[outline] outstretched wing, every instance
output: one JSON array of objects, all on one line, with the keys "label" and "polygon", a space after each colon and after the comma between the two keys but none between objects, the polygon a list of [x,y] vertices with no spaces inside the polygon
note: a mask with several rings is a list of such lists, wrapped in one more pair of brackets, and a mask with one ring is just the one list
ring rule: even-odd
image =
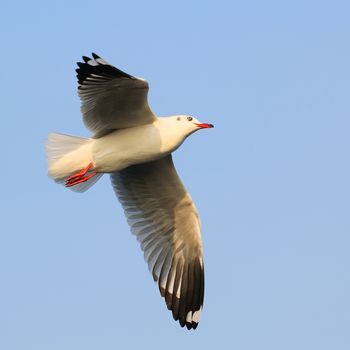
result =
[{"label": "outstretched wing", "polygon": [[140,78],[134,77],[114,67],[97,55],[93,53],[91,58],[83,56],[84,62],[77,62],[79,69],[76,69],[78,81],[78,93],[82,102],[81,109],[85,125],[94,133],[96,138],[113,130],[151,123],[156,118],[148,105],[147,96],[149,87],[148,82]]},{"label": "outstretched wing", "polygon": [[186,325],[188,329],[197,327],[202,310],[204,294],[204,270],[201,235],[200,222],[197,210],[190,196],[184,187],[175,169],[171,155],[159,160],[129,167],[121,171],[111,174],[112,185],[123,207],[132,232],[136,235],[154,279],[158,283],[161,295],[165,298],[168,309],[172,311],[174,319],[179,321],[182,327]]}]

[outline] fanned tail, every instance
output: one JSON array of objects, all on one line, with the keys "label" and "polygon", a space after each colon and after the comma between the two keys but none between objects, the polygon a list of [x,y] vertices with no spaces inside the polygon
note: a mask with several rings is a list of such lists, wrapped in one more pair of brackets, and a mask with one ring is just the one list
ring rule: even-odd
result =
[{"label": "fanned tail", "polygon": [[46,150],[48,162],[48,176],[58,183],[62,184],[74,191],[79,192],[84,192],[97,182],[102,177],[103,173],[97,173],[90,167],[85,173],[84,171],[92,162],[92,154],[91,149],[93,140],[88,138],[84,138],[57,133],[49,133],[46,145]]}]

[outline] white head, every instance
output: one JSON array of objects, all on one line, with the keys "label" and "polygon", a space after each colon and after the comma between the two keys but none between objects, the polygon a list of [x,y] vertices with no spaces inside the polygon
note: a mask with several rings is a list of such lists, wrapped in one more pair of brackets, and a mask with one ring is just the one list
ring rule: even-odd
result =
[{"label": "white head", "polygon": [[163,118],[158,118],[154,124],[158,129],[160,134],[162,146],[163,151],[168,152],[172,152],[178,148],[184,141],[188,136],[197,131],[201,129],[214,127],[212,124],[202,123],[195,118],[191,116],[187,115],[176,115],[172,116]]},{"label": "white head", "polygon": [[193,133],[201,129],[207,128],[211,128],[215,127],[211,124],[206,123],[202,123],[194,117],[189,115],[177,115],[165,118],[163,118],[167,120],[168,127],[172,128],[172,129],[176,134],[180,134],[184,139]]}]

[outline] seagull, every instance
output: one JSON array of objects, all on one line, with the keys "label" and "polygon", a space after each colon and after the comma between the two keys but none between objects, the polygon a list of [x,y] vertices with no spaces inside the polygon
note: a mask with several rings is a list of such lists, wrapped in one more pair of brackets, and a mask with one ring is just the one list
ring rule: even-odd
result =
[{"label": "seagull", "polygon": [[177,115],[158,118],[149,107],[147,98],[149,86],[146,80],[128,74],[113,66],[93,52],[91,58],[83,56],[83,62],[77,62],[78,93],[81,100],[81,110],[85,126],[92,132],[92,138],[85,138],[56,133],[49,133],[46,145],[48,163],[48,175],[55,181],[76,192],[84,192],[97,182],[104,174],[109,174],[114,191],[124,210],[130,229],[140,243],[144,256],[154,280],[158,285],[161,295],[165,300],[167,308],[172,311],[173,319],[189,329],[196,329],[202,313],[204,294],[204,269],[200,218],[194,202],[177,174],[171,155],[185,140],[188,136],[201,129],[213,128],[213,124],[203,123],[189,115]]}]

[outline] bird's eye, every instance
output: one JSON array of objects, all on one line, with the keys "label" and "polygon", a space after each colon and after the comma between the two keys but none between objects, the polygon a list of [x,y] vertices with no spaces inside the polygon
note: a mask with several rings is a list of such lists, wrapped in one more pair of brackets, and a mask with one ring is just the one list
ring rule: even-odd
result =
[{"label": "bird's eye", "polygon": [[190,117],[187,117],[188,122],[189,121],[192,121],[193,119],[193,118],[189,116]]},{"label": "bird's eye", "polygon": [[177,121],[180,121],[181,118],[179,117],[177,117]]}]

